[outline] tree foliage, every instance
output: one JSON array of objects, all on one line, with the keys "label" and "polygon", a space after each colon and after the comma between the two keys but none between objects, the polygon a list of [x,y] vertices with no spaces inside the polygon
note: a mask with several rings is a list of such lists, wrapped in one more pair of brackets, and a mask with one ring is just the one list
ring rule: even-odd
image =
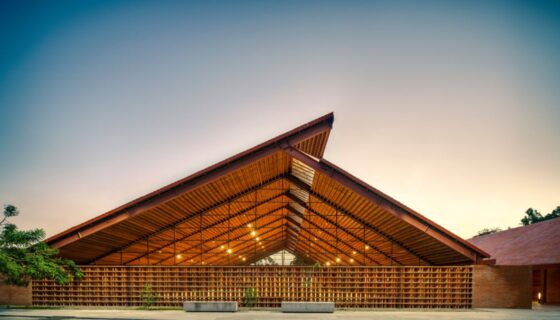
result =
[{"label": "tree foliage", "polygon": [[250,308],[254,307],[257,301],[258,297],[257,289],[254,287],[249,287],[244,289],[243,300],[243,302],[245,306]]},{"label": "tree foliage", "polygon": [[521,220],[522,225],[527,225],[560,217],[560,206],[559,206],[550,213],[543,216],[541,213],[534,209],[530,208],[527,210],[525,215]]},{"label": "tree foliage", "polygon": [[150,308],[155,302],[157,298],[157,294],[155,292],[151,284],[145,282],[141,296],[143,303],[145,308]]},{"label": "tree foliage", "polygon": [[42,241],[45,237],[45,232],[41,229],[35,229],[26,231],[18,230],[17,226],[9,222],[9,218],[17,216],[19,212],[15,206],[11,205],[4,205],[3,218],[0,222],[0,273],[3,278],[4,283],[12,285],[22,286],[26,286],[30,280],[51,279],[62,285],[68,284],[77,278],[81,278],[83,274],[73,261],[57,257],[58,250],[50,247]]},{"label": "tree foliage", "polygon": [[496,233],[502,231],[502,229],[498,228],[485,228],[479,231],[478,232],[476,236],[481,236]]},{"label": "tree foliage", "polygon": [[264,258],[256,262],[255,265],[266,266],[277,266],[278,264],[278,262],[273,258],[269,256],[269,257]]},{"label": "tree foliage", "polygon": [[290,265],[295,266],[311,266],[314,264],[312,260],[296,255],[292,261],[291,260]]}]

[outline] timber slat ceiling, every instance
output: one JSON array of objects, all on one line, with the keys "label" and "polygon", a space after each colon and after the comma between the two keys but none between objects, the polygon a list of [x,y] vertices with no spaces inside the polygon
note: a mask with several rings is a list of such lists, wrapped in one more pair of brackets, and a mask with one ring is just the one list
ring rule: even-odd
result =
[{"label": "timber slat ceiling", "polygon": [[334,119],[331,113],[258,146],[59,234],[46,241],[59,249],[61,256],[73,259],[80,264],[121,265],[247,265],[280,250],[285,249],[309,261],[317,261],[323,264],[354,265],[441,265],[477,263],[487,254],[422,216],[362,182],[322,158]]}]

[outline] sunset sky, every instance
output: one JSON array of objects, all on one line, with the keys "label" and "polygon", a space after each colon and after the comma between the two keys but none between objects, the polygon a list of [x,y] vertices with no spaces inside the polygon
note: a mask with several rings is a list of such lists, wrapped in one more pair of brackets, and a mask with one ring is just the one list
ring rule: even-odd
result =
[{"label": "sunset sky", "polygon": [[560,203],[560,2],[528,1],[200,1],[0,1],[0,204],[15,204],[22,214],[14,221],[22,228],[43,227],[50,236],[331,111],[336,116],[325,158],[466,239],[484,227],[516,227],[528,206],[547,214]]}]

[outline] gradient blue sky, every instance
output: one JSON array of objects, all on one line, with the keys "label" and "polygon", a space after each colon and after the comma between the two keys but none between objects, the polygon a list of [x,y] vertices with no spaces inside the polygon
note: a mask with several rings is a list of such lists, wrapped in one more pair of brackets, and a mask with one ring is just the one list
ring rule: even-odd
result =
[{"label": "gradient blue sky", "polygon": [[479,228],[516,226],[528,206],[547,212],[560,204],[560,2],[470,1],[218,1],[0,1],[0,202],[18,205],[23,215],[14,220],[23,228],[44,227],[50,236],[328,112],[335,111],[334,129],[325,157],[459,235],[470,238]]}]

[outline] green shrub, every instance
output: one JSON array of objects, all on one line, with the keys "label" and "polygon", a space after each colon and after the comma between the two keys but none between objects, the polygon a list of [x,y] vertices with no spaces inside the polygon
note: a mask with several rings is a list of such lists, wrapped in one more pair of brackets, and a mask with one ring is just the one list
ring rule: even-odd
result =
[{"label": "green shrub", "polygon": [[154,290],[153,289],[151,284],[146,283],[143,288],[142,295],[142,300],[145,308],[149,308],[155,303],[157,296]]},{"label": "green shrub", "polygon": [[244,290],[243,301],[243,302],[245,306],[250,308],[254,307],[257,301],[257,291],[255,287],[249,287]]}]

